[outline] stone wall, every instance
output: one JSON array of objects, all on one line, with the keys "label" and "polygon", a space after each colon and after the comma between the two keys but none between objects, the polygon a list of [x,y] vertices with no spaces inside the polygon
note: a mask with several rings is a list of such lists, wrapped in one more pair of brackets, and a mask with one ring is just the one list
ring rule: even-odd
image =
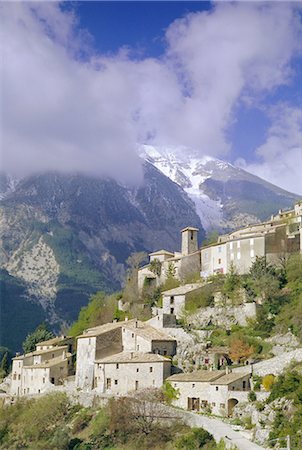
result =
[{"label": "stone wall", "polygon": [[238,324],[242,326],[247,326],[247,319],[256,317],[256,303],[245,303],[238,306],[234,306],[208,307],[200,309],[197,313],[187,316],[187,323],[191,324],[192,327],[200,328],[204,328],[209,325],[213,325],[222,327],[227,329],[234,325]]}]

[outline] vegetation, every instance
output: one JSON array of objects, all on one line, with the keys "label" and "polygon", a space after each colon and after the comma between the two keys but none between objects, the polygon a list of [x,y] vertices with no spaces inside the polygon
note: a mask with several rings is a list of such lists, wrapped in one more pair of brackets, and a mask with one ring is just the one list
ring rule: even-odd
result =
[{"label": "vegetation", "polygon": [[52,394],[37,399],[23,400],[11,405],[0,408],[0,448],[7,450],[19,449],[40,450],[97,450],[108,449],[115,450],[153,449],[163,450],[186,449],[222,450],[226,447],[221,443],[217,445],[212,436],[205,430],[198,428],[191,429],[176,418],[174,414],[170,414],[163,408],[161,392],[156,390],[148,390],[134,397],[111,399],[106,407],[98,408],[84,408],[78,405],[72,405],[65,394],[60,393]]},{"label": "vegetation", "polygon": [[108,322],[112,322],[115,314],[116,308],[116,296],[112,295],[109,296],[102,292],[99,292],[93,296],[87,306],[82,308],[79,314],[78,320],[73,324],[68,333],[69,335],[74,337],[80,335],[85,329],[96,326],[104,324]]},{"label": "vegetation", "polygon": [[[283,399],[278,406],[275,406],[276,414],[271,433],[270,432],[269,439],[281,438],[290,435],[291,437],[291,448],[294,450],[300,450],[302,440],[301,431],[302,409],[302,379],[301,366],[297,366],[293,368],[291,366],[288,371],[278,377],[271,387],[271,392],[268,399],[268,403],[278,399]],[[284,403],[286,400],[288,403]]]},{"label": "vegetation", "polygon": [[23,346],[24,353],[28,353],[33,351],[36,349],[36,345],[37,343],[51,339],[55,336],[54,335],[47,327],[45,323],[42,323],[36,328],[34,332],[30,333],[26,338],[22,346]]}]

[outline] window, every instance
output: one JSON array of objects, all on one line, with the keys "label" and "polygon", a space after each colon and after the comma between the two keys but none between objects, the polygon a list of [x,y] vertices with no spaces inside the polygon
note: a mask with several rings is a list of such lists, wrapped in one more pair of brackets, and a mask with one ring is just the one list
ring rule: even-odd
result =
[{"label": "window", "polygon": [[167,355],[167,351],[165,349],[163,352],[164,357],[165,356]]},{"label": "window", "polygon": [[150,373],[154,372],[153,371],[153,367],[150,367],[149,370]]},{"label": "window", "polygon": [[207,358],[205,358],[204,362],[206,363],[204,364],[209,364],[209,359]]},{"label": "window", "polygon": [[192,388],[195,388],[195,383],[193,383],[192,386]]},{"label": "window", "polygon": [[174,388],[176,388],[177,387],[177,383],[174,383]]},{"label": "window", "polygon": [[170,296],[170,304],[173,304],[174,302],[174,296]]},{"label": "window", "polygon": [[136,370],[137,374],[139,372],[139,368],[137,368]]},{"label": "window", "polygon": [[132,338],[134,338],[134,333],[132,333]]},{"label": "window", "polygon": [[218,259],[218,264],[221,264],[221,258]]},{"label": "window", "polygon": [[216,385],[216,391],[220,390],[219,389],[218,385],[217,387]]},{"label": "window", "polygon": [[115,386],[116,385],[118,385],[118,380],[116,378],[114,381]]},{"label": "window", "polygon": [[52,354],[52,358],[56,357],[55,356],[53,352]]},{"label": "window", "polygon": [[170,314],[174,314],[174,308],[170,308]]},{"label": "window", "polygon": [[246,388],[246,381],[243,381],[243,390],[247,389]]},{"label": "window", "polygon": [[220,407],[221,409],[225,409],[225,404],[224,403],[220,403]]},{"label": "window", "polygon": [[214,402],[212,402],[212,406],[215,407],[216,405],[216,403]]},{"label": "window", "polygon": [[190,236],[191,240],[195,239],[194,238],[194,234],[193,231],[191,231]]},{"label": "window", "polygon": [[43,384],[45,384],[45,378],[43,378]]},{"label": "window", "polygon": [[135,390],[138,390],[139,384],[139,382],[137,381],[135,381]]},{"label": "window", "polygon": [[119,369],[119,363],[116,364],[116,369]]},{"label": "window", "polygon": [[16,380],[16,374],[13,375],[13,380]]},{"label": "window", "polygon": [[139,345],[137,345],[137,351],[139,351]]},{"label": "window", "polygon": [[91,338],[89,338],[89,346],[91,343]]},{"label": "window", "polygon": [[106,381],[106,389],[111,389],[111,378],[107,378]]},{"label": "window", "polygon": [[18,374],[18,380],[21,380],[21,374]]}]

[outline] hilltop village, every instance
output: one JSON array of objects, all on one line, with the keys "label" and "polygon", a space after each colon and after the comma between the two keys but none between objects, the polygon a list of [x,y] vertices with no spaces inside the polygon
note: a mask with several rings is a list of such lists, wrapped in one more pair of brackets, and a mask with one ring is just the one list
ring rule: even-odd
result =
[{"label": "hilltop village", "polygon": [[[213,304],[202,308],[184,324],[183,320],[187,304],[202,294],[204,289],[213,285],[213,280],[221,274],[246,274],[257,259],[265,257],[269,263],[278,264],[290,255],[302,253],[302,202],[298,202],[291,211],[281,211],[269,221],[244,228],[218,238],[216,243],[199,248],[197,228],[187,227],[181,231],[181,251],[173,253],[165,250],[154,252],[149,255],[149,264],[139,268],[137,275],[137,287],[139,292],[150,286],[154,288],[164,284],[171,272],[180,285],[161,293],[161,302],[152,307],[152,317],[145,321],[127,317],[127,306],[121,299],[118,306],[124,315],[124,319],[89,328],[75,338],[63,336],[37,343],[35,351],[13,358],[7,402],[13,402],[19,397],[40,395],[56,391],[68,392],[84,404],[91,404],[98,399],[126,396],[134,392],[149,389],[161,389],[167,382],[175,392],[173,404],[184,409],[231,417],[238,408],[248,402],[256,388],[256,376],[279,375],[291,361],[302,361],[302,348],[293,335],[288,336],[289,343],[285,353],[280,350],[283,344],[278,341],[274,342],[275,347],[279,347],[279,353],[271,354],[271,359],[249,357],[248,348],[244,359],[235,357],[228,347],[216,344],[211,337],[216,330],[225,329],[226,336],[232,326],[246,326],[250,320],[256,318],[257,310],[263,301],[261,295],[251,302],[243,288],[236,290],[236,299],[228,300],[220,289],[213,292]],[[257,400],[265,400],[270,393],[264,389],[257,390]],[[200,275],[197,282],[183,283],[187,277],[196,273]],[[194,364],[189,363],[194,358]]]}]

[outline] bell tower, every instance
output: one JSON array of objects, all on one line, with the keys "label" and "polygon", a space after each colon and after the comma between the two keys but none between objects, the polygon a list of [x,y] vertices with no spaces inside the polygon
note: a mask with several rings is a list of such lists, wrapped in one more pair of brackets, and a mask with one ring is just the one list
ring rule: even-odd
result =
[{"label": "bell tower", "polygon": [[198,251],[198,229],[193,227],[187,227],[181,230],[182,238],[182,242],[181,251],[182,255],[188,255]]}]

